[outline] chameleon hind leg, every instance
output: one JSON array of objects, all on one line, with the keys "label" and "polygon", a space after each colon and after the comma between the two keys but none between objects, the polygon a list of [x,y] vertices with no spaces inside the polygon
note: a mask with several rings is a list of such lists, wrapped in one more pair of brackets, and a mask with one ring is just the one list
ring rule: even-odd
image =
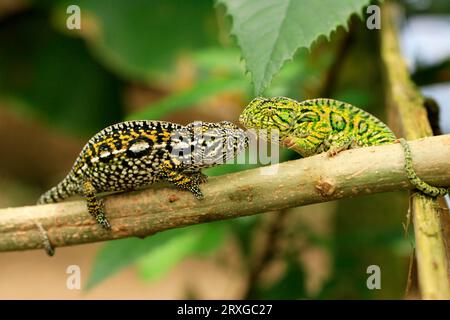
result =
[{"label": "chameleon hind leg", "polygon": [[97,192],[95,188],[91,182],[87,180],[82,183],[82,193],[85,198],[87,203],[87,207],[89,212],[104,229],[109,230],[112,228],[104,213],[104,207],[102,199],[96,199]]},{"label": "chameleon hind leg", "polygon": [[206,176],[199,172],[183,172],[179,170],[179,166],[172,163],[167,159],[166,161],[162,163],[160,168],[161,172],[160,175],[162,179],[169,182],[182,189],[190,191],[199,200],[204,198],[203,194],[199,188],[199,184],[205,181]]},{"label": "chameleon hind leg", "polygon": [[400,138],[399,141],[403,149],[405,157],[405,161],[404,168],[406,173],[409,180],[413,186],[424,194],[433,197],[443,196],[450,192],[450,189],[435,187],[430,185],[418,177],[416,173],[413,168],[412,157],[410,146],[404,138]]}]

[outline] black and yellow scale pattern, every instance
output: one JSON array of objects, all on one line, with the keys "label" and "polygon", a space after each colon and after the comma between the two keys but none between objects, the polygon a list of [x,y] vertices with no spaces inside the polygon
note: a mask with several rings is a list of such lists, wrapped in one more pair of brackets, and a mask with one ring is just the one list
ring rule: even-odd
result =
[{"label": "black and yellow scale pattern", "polygon": [[417,189],[430,196],[442,196],[447,193],[447,189],[430,186],[419,178],[413,170],[411,152],[409,146],[403,138],[398,139],[386,124],[367,112],[350,104],[336,100],[320,98],[299,102],[289,98],[281,97],[255,98],[244,110],[240,117],[241,122],[247,129],[262,129],[269,130],[274,129],[278,131],[280,143],[306,157],[324,152],[332,156],[344,150],[358,147],[373,146],[400,142],[405,152],[405,170],[410,181]]},{"label": "black and yellow scale pattern", "polygon": [[42,195],[37,204],[58,202],[74,195],[81,195],[85,197],[89,213],[93,216],[104,229],[112,228],[105,216],[101,199],[97,199],[98,193],[133,190],[159,181],[167,181],[182,189],[190,191],[199,199],[204,197],[198,185],[206,180],[206,176],[201,173],[201,169],[222,164],[233,158],[247,147],[248,141],[245,131],[230,122],[224,121],[216,123],[200,122],[194,122],[184,126],[174,123],[159,121],[127,121],[107,127],[92,137],[84,147],[67,176],[57,185]]}]

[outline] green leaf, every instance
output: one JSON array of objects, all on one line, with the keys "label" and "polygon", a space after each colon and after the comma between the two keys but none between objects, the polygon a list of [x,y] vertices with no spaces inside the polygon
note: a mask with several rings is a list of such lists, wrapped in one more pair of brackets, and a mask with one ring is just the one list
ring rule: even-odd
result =
[{"label": "green leaf", "polygon": [[251,0],[216,0],[220,4],[225,5],[228,14],[232,17],[233,21],[231,33],[237,37],[237,41],[242,51],[242,55],[246,62],[246,68],[252,75],[256,95],[260,95],[270,83],[273,77],[281,68],[286,60],[292,59],[297,49],[301,47],[309,48],[314,41],[321,35],[327,36],[340,25],[345,26],[351,14],[361,11],[362,7],[368,4],[371,0],[301,0],[261,0],[257,1]]},{"label": "green leaf", "polygon": [[126,118],[129,120],[140,119],[146,119],[157,120],[169,113],[182,109],[187,108],[193,105],[201,102],[210,97],[220,93],[227,92],[244,88],[248,85],[244,78],[227,78],[225,79],[218,79],[202,82],[189,89],[169,96],[144,108],[145,110],[132,114]]},{"label": "green leaf", "polygon": [[[146,257],[143,261],[145,266],[152,265],[150,271],[145,274],[151,278],[157,275],[161,275],[163,271],[174,265],[189,253],[207,253],[217,248],[223,241],[226,229],[219,222],[199,225],[183,228],[168,230],[143,239],[135,238],[129,238],[107,242],[99,252],[94,262],[93,268],[86,285],[85,290],[89,290],[111,276],[142,258]],[[161,263],[158,259],[162,259]]]},{"label": "green leaf", "polygon": [[94,262],[92,271],[87,282],[85,290],[89,290],[107,278],[115,274],[124,268],[130,265],[152,249],[164,244],[177,236],[182,229],[173,229],[143,239],[135,238],[129,238],[111,241],[106,243],[99,252]]},{"label": "green leaf", "polygon": [[192,249],[198,241],[199,236],[196,234],[184,234],[156,248],[139,260],[137,265],[139,276],[147,281],[155,281],[163,276],[187,256],[189,255]]},{"label": "green leaf", "polygon": [[206,74],[207,77],[213,75],[227,75],[231,77],[238,77],[243,78],[248,77],[242,73],[245,69],[245,66],[243,62],[240,58],[240,50],[236,47],[226,47],[218,46],[216,47],[212,47],[196,50],[192,56],[193,61],[198,69],[197,73],[201,75]]},{"label": "green leaf", "polygon": [[225,234],[225,229],[223,224],[217,223],[194,226],[190,228],[175,238],[156,248],[140,259],[138,263],[138,268],[139,274],[145,281],[154,281],[162,277],[186,257],[195,254],[206,254],[218,248],[223,242]]}]

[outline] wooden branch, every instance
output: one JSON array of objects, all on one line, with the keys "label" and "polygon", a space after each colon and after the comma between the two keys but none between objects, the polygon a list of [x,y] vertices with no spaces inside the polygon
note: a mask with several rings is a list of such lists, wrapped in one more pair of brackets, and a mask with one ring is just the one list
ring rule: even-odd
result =
[{"label": "wooden branch", "polygon": [[[394,24],[396,8],[392,3],[387,3],[383,6],[382,17],[381,44],[381,52],[385,76],[387,99],[387,103],[390,108],[391,116],[395,121],[396,127],[401,128],[402,134],[406,139],[416,139],[432,135],[432,130],[428,120],[423,98],[411,80],[407,67],[401,55],[397,38],[397,31]],[[412,193],[412,208],[416,245],[416,252],[418,267],[419,285],[423,299],[450,299],[450,292],[447,274],[447,260],[441,228],[440,217],[441,211],[437,200],[416,193]],[[438,152],[433,147],[430,152]]]},{"label": "wooden branch", "polygon": [[[171,188],[150,188],[136,192],[107,196],[105,200],[106,213],[112,225],[112,232],[104,231],[87,212],[85,201],[77,201],[54,204],[4,209],[0,209],[0,251],[22,250],[42,248],[42,242],[36,222],[40,222],[47,232],[52,244],[57,247],[135,236],[144,237],[168,229],[212,221],[234,218],[276,210],[360,195],[412,188],[403,170],[404,158],[400,144],[389,145],[344,151],[335,157],[331,158],[324,154],[271,166],[278,170],[272,175],[263,175],[259,168],[213,178],[201,187],[206,199],[198,201],[190,193]],[[411,142],[415,168],[418,174],[428,182],[437,185],[450,185],[450,134]]]}]

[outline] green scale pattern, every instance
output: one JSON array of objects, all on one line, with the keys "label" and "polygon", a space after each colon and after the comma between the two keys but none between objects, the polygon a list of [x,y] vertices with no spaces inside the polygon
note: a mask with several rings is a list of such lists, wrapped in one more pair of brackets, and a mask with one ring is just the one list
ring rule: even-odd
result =
[{"label": "green scale pattern", "polygon": [[315,155],[326,151],[330,157],[346,149],[395,143],[400,142],[405,154],[405,171],[411,184],[423,193],[431,197],[444,196],[450,190],[432,186],[420,179],[413,168],[411,151],[407,142],[402,138],[397,139],[387,125],[371,114],[350,104],[336,100],[320,98],[300,102],[286,97],[275,97],[271,98],[256,98],[245,108],[240,117],[241,123],[248,129],[279,130],[279,143],[297,152],[304,157]]}]

